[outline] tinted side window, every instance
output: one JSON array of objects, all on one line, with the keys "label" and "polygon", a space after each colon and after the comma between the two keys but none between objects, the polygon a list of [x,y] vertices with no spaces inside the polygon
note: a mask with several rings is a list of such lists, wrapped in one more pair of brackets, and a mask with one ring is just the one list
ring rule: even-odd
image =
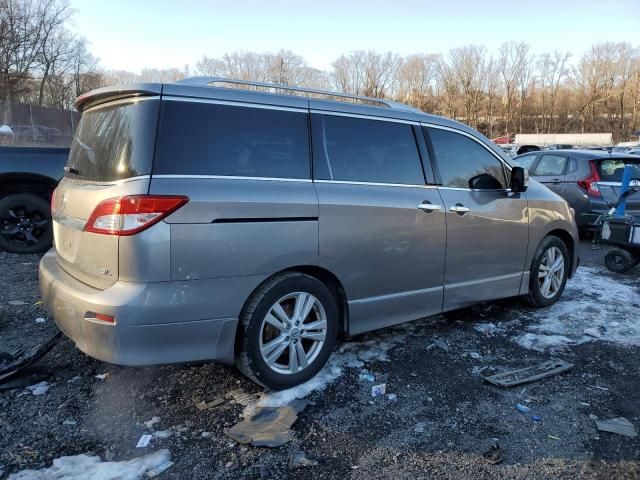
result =
[{"label": "tinted side window", "polygon": [[314,176],[318,179],[419,185],[423,185],[425,181],[417,146],[411,125],[400,123],[339,116],[313,114],[312,119],[314,146]]},{"label": "tinted side window", "polygon": [[486,149],[475,141],[463,135],[451,131],[434,128],[428,128],[443,186],[447,187],[485,189],[505,189],[506,185],[504,170],[501,162]]},{"label": "tinted side window", "polygon": [[541,158],[537,165],[535,169],[534,175],[541,176],[545,176],[562,175],[564,171],[567,159],[563,156],[557,155],[552,155],[546,154],[541,156]]},{"label": "tinted side window", "polygon": [[189,174],[310,179],[310,170],[307,113],[299,112],[193,102],[165,101],[162,106],[154,174]]}]

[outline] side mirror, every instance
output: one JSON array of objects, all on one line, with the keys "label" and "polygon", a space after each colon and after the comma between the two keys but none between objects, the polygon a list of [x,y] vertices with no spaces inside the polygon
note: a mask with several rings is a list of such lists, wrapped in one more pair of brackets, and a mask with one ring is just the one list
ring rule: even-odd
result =
[{"label": "side mirror", "polygon": [[514,166],[511,171],[511,188],[512,192],[517,193],[525,192],[528,188],[529,178],[528,170],[522,167]]}]

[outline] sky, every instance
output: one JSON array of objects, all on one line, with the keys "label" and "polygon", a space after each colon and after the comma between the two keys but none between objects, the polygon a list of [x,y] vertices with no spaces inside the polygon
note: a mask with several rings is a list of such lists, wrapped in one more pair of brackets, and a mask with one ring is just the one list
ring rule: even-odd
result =
[{"label": "sky", "polygon": [[420,1],[410,0],[327,0],[312,2],[281,0],[206,1],[202,0],[71,0],[71,7],[75,10],[72,28],[88,40],[91,53],[98,57],[102,68],[138,72],[143,68],[183,68],[187,64],[193,66],[202,56],[215,57],[234,51],[276,52],[281,49],[289,50],[304,57],[310,66],[326,70],[340,54],[358,50],[392,51],[404,55],[414,53],[445,53],[451,49],[470,44],[482,44],[495,53],[502,42],[512,40],[530,43],[533,54],[558,49],[570,51],[576,59],[594,43],[609,41],[625,41],[640,47],[640,0],[537,0],[533,2],[493,0]]}]

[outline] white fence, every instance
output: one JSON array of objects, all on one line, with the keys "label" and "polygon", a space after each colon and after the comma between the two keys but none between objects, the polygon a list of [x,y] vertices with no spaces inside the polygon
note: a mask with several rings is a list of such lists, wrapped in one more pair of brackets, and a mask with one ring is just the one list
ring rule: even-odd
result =
[{"label": "white fence", "polygon": [[566,144],[582,146],[613,146],[612,133],[587,133],[585,134],[517,134],[515,138],[515,143],[519,145],[534,145],[543,146],[555,144]]}]

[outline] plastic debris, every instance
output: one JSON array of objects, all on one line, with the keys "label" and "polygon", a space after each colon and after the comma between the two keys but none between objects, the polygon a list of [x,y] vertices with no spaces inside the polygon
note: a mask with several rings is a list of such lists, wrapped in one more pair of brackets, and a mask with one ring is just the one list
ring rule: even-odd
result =
[{"label": "plastic debris", "polygon": [[559,359],[544,362],[535,366],[511,371],[484,377],[484,380],[495,385],[503,387],[509,387],[535,381],[564,372],[574,367],[574,365]]},{"label": "plastic debris", "polygon": [[474,359],[478,360],[482,358],[482,355],[476,352],[470,352],[469,355],[472,359]]},{"label": "plastic debris", "polygon": [[371,393],[372,397],[376,397],[384,395],[386,392],[386,383],[382,384],[381,384],[373,386],[372,389]]},{"label": "plastic debris", "polygon": [[437,339],[434,341],[434,345],[446,352],[449,352],[449,346],[445,340],[441,339]]},{"label": "plastic debris", "polygon": [[541,423],[542,420],[540,416],[538,415],[532,415],[532,421],[534,424],[538,424]]},{"label": "plastic debris", "polygon": [[503,451],[497,443],[490,447],[490,449],[483,453],[483,459],[488,463],[493,465],[498,464],[502,462],[504,458]]},{"label": "plastic debris", "polygon": [[637,432],[634,426],[630,421],[623,417],[617,417],[607,420],[595,420],[596,425],[598,430],[601,431],[608,432],[625,436],[630,437],[637,437]]},{"label": "plastic debris", "polygon": [[168,430],[159,431],[155,431],[153,434],[154,437],[159,438],[169,438],[173,433],[172,429],[166,429]]},{"label": "plastic debris", "polygon": [[35,320],[36,323],[45,323],[46,321],[46,319],[41,317],[37,318]]},{"label": "plastic debris", "polygon": [[48,390],[50,386],[47,381],[42,381],[40,382],[35,384],[27,387],[26,388],[32,395],[36,396],[45,394]]},{"label": "plastic debris", "polygon": [[515,406],[518,411],[522,413],[528,413],[530,412],[530,408],[522,404],[518,403],[516,403]]},{"label": "plastic debris", "polygon": [[96,376],[94,377],[100,380],[104,380],[108,378],[109,378],[110,374],[109,373],[106,373],[102,374],[94,375]]},{"label": "plastic debris", "polygon": [[63,425],[75,425],[78,423],[74,420],[70,420],[68,419],[63,421]]},{"label": "plastic debris", "polygon": [[153,436],[148,434],[146,434],[141,436],[136,445],[136,448],[146,448],[149,444]]},{"label": "plastic debris", "polygon": [[195,404],[198,409],[198,410],[203,411],[214,407],[223,404],[226,400],[222,397],[218,396],[208,402],[204,400],[200,401]]},{"label": "plastic debris", "polygon": [[19,300],[12,300],[8,301],[8,304],[12,306],[17,306],[26,305],[26,302]]},{"label": "plastic debris", "polygon": [[365,372],[359,374],[359,380],[364,381],[372,382],[375,381],[375,377],[372,374]]},{"label": "plastic debris", "polygon": [[557,440],[557,441],[561,440],[560,437],[553,435],[550,434],[546,436],[550,439]]},{"label": "plastic debris", "polygon": [[396,401],[397,399],[397,394],[392,393],[387,395],[388,400],[392,401]]},{"label": "plastic debris", "polygon": [[146,473],[147,478],[152,478],[158,476],[172,466],[175,462],[168,460],[160,465],[154,468],[153,468]]},{"label": "plastic debris", "polygon": [[278,447],[290,441],[293,437],[294,433],[291,428],[297,419],[299,414],[308,405],[308,401],[304,400],[294,400],[290,405],[278,407],[264,407],[258,408],[255,414],[230,428],[225,430],[225,434],[237,442],[243,444],[251,444],[257,447],[263,446],[268,447]]},{"label": "plastic debris", "polygon": [[292,454],[289,459],[289,470],[295,470],[301,468],[317,466],[318,465],[318,461],[311,459],[307,458],[303,451],[297,451]]}]

